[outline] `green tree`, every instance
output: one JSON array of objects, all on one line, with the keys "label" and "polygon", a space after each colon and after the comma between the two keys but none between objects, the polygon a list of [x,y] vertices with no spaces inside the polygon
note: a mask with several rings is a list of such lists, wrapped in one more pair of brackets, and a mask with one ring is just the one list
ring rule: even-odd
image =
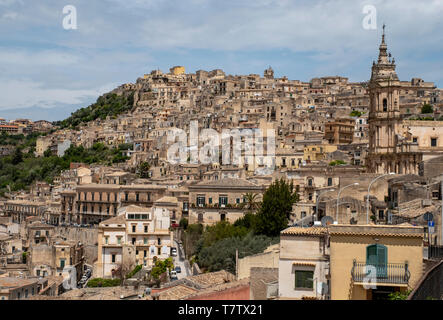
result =
[{"label": "green tree", "polygon": [[12,164],[15,165],[19,164],[19,163],[23,162],[23,156],[22,151],[20,147],[17,147],[15,150],[12,160]]},{"label": "green tree", "polygon": [[47,158],[51,157],[52,155],[52,151],[50,149],[46,149],[48,150],[44,151],[44,157]]},{"label": "green tree", "polygon": [[138,168],[139,177],[145,179],[149,178],[149,176],[150,164],[148,162],[144,162],[140,164]]},{"label": "green tree", "polygon": [[421,112],[423,114],[427,114],[435,112],[433,110],[433,109],[432,105],[428,104],[424,104],[422,107]]},{"label": "green tree", "polygon": [[242,209],[246,209],[249,212],[255,212],[260,206],[260,201],[258,201],[258,196],[260,196],[256,193],[247,193],[242,197],[244,197],[244,201],[241,205]]},{"label": "green tree", "polygon": [[256,223],[257,215],[253,213],[249,212],[244,215],[244,216],[240,218],[235,221],[234,226],[247,228],[246,229],[254,231],[256,228]]},{"label": "green tree", "polygon": [[155,279],[160,279],[161,275],[165,273],[169,270],[170,271],[174,269],[173,261],[172,258],[167,258],[167,259],[163,261],[158,259],[156,259],[155,264],[151,271],[151,276]]},{"label": "green tree", "polygon": [[270,245],[278,243],[278,238],[272,238],[261,235],[254,235],[250,233],[243,237],[232,237],[223,239],[208,247],[203,247],[197,255],[197,261],[199,266],[211,272],[222,270],[227,270],[228,272],[235,273],[235,262],[236,250],[238,250],[239,256],[240,259],[255,254],[261,253]]},{"label": "green tree", "polygon": [[329,164],[329,166],[345,165],[346,163],[345,161],[341,160],[333,160],[335,161],[331,161]]},{"label": "green tree", "polygon": [[179,223],[180,228],[183,228],[181,229],[186,230],[188,226],[189,222],[188,219],[184,218],[182,218]]},{"label": "green tree", "polygon": [[394,292],[389,294],[388,297],[389,300],[407,300],[408,297],[412,291],[413,290],[409,290],[405,292]]},{"label": "green tree", "polygon": [[285,180],[281,179],[274,182],[266,191],[263,197],[263,203],[257,215],[256,226],[256,233],[272,237],[279,236],[280,232],[287,227],[293,204],[298,201],[298,196],[296,192],[294,192],[294,187],[292,182],[288,183]]}]

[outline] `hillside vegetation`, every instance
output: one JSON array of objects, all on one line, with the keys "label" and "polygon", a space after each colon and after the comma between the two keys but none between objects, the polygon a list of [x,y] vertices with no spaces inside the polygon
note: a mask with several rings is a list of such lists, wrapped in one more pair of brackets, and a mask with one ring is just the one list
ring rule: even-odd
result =
[{"label": "hillside vegetation", "polygon": [[126,94],[118,95],[115,93],[108,93],[99,97],[96,102],[88,107],[80,109],[72,113],[70,117],[55,124],[58,125],[62,128],[68,128],[77,129],[78,126],[85,123],[99,119],[105,120],[107,116],[115,119],[120,114],[130,111],[133,107],[134,97],[134,92],[128,91]]},{"label": "hillside vegetation", "polygon": [[101,143],[96,143],[91,148],[87,149],[81,146],[71,146],[62,158],[51,154],[49,150],[46,152],[44,157],[35,157],[34,153],[36,140],[36,135],[31,135],[24,137],[10,136],[0,135],[0,143],[6,143],[8,146],[11,141],[14,143],[15,149],[11,155],[0,157],[0,195],[4,195],[8,190],[8,185],[11,191],[17,191],[30,188],[29,187],[34,181],[45,181],[51,184],[55,177],[59,175],[61,171],[69,169],[71,162],[81,162],[89,164],[98,163],[109,165],[126,161],[128,158],[122,155],[122,151],[127,150],[130,145],[122,145],[117,148],[109,148]]}]

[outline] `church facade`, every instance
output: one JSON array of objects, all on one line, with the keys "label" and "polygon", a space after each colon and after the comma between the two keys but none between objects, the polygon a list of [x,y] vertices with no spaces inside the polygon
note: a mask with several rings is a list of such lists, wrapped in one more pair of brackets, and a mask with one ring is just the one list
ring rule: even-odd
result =
[{"label": "church facade", "polygon": [[371,79],[369,83],[369,87],[370,105],[368,123],[369,123],[369,149],[367,160],[368,172],[382,174],[393,172],[399,174],[418,174],[419,164],[422,160],[422,153],[419,151],[417,142],[408,141],[407,137],[402,135],[402,124],[403,122],[400,111],[400,91],[403,86],[396,73],[395,59],[391,59],[391,54],[387,52],[387,45],[385,41],[385,34],[383,30],[382,41],[379,50],[379,55],[377,63],[373,62]]}]

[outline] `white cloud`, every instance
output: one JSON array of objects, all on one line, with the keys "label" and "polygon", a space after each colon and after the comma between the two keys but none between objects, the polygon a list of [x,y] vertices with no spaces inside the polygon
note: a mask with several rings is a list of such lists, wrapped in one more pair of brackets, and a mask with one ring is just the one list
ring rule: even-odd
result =
[{"label": "white cloud", "polygon": [[[77,104],[98,93],[102,83],[134,81],[137,76],[150,71],[147,67],[173,65],[183,62],[167,60],[197,51],[194,64],[198,69],[201,58],[199,49],[205,50],[204,63],[214,68],[230,66],[233,73],[239,74],[245,69],[257,73],[273,62],[280,65],[279,74],[295,79],[307,80],[311,77],[326,74],[341,74],[355,80],[366,80],[370,75],[371,60],[376,57],[383,22],[387,23],[387,37],[389,48],[399,64],[399,75],[418,76],[428,81],[443,81],[441,70],[443,63],[443,32],[443,0],[418,1],[414,0],[372,0],[368,1],[344,0],[161,0],[109,0],[99,1],[75,0],[70,2],[77,7],[78,30],[68,32],[62,28],[63,6],[59,0],[31,1],[24,3],[20,0],[0,0],[0,22],[0,35],[2,42],[0,49],[0,91],[2,95],[1,108],[39,105],[52,106],[62,103]],[[367,3],[377,7],[379,29],[375,31],[362,29],[363,8]],[[286,58],[287,67],[278,60],[278,52],[294,54],[294,59]],[[303,74],[285,74],[289,68],[295,73],[301,69],[310,71]],[[255,56],[256,52],[267,52],[261,56]],[[217,53],[216,58],[210,56],[213,51]]]},{"label": "white cloud", "polygon": [[59,104],[79,104],[91,99],[91,97],[96,97],[115,88],[116,83],[107,84],[98,88],[78,90],[74,90],[55,88],[48,88],[41,82],[37,82],[30,80],[10,80],[0,79],[0,95],[2,98],[0,101],[0,109],[6,109],[36,106],[46,108],[50,108],[55,107]]}]

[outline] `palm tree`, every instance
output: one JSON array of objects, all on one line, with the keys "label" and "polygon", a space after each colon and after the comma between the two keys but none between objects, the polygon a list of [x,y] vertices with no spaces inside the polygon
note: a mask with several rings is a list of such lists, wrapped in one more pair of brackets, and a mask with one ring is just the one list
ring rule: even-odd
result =
[{"label": "palm tree", "polygon": [[259,195],[256,193],[247,193],[243,195],[244,199],[244,201],[241,205],[241,208],[250,211],[250,212],[255,211],[260,208],[261,204],[257,199]]}]

